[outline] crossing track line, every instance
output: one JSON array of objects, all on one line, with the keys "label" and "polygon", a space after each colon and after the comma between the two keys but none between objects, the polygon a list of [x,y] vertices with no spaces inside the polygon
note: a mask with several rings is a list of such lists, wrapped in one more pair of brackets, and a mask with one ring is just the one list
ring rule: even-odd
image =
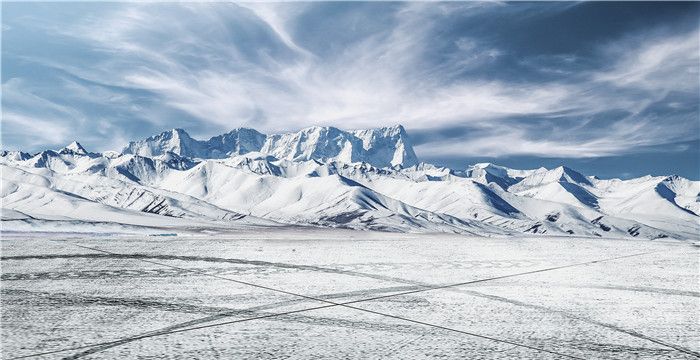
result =
[{"label": "crossing track line", "polygon": [[[291,292],[266,286],[206,273],[196,269],[188,269],[145,259],[138,260],[157,265],[191,272],[240,284],[325,303],[326,305],[285,312],[198,326],[185,328],[162,333],[146,334],[107,342],[90,344],[82,346],[51,351],[15,357],[10,359],[20,359],[106,345],[117,345],[122,342],[172,334],[249,321],[258,320],[339,306],[413,323],[493,341],[574,359],[582,359],[578,357],[524,344],[452,328],[375,311],[355,306],[353,304],[424,292],[441,289],[457,287],[477,283],[533,274],[562,269],[599,263],[656,253],[661,251],[654,251],[620,256],[529,271],[525,272],[444,285],[429,286],[419,289],[344,302],[335,302],[311,296]],[[77,244],[66,241],[50,240],[69,244],[81,248],[113,255],[125,255],[119,253]],[[691,351],[675,349],[700,358],[700,354]]]}]

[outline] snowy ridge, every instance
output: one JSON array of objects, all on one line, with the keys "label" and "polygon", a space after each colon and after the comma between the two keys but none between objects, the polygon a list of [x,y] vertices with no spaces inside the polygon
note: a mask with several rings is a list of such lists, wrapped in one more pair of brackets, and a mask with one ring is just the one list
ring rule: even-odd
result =
[{"label": "snowy ridge", "polygon": [[215,136],[205,141],[195,140],[183,129],[175,129],[138,141],[131,142],[122,150],[122,154],[132,154],[149,157],[172,153],[184,157],[204,159],[222,159],[232,155],[253,152],[262,152],[278,158],[295,161],[316,159],[322,161],[335,160],[348,163],[363,161],[378,166],[412,166],[418,162],[405,129],[399,125],[398,126],[349,132],[332,127],[310,127],[297,132],[267,135],[262,134],[254,129],[242,128],[235,129],[226,134]]},{"label": "snowy ridge", "polygon": [[697,239],[700,232],[700,183],[677,176],[645,177],[627,180],[602,180],[563,166],[552,169],[517,170],[486,163],[454,169],[419,162],[404,127],[395,126],[377,129],[346,131],[330,127],[313,127],[290,133],[265,135],[251,129],[240,128],[204,141],[192,139],[184,130],[176,129],[128,144],[122,152],[91,153],[76,141],[57,151],[47,150],[34,154],[15,151],[0,151],[2,222],[3,230],[38,231],[84,228],[92,231],[121,229],[126,232],[151,231],[208,231],[265,226],[314,226],[402,232],[451,232],[487,236],[502,236],[522,233],[652,239],[660,238]]}]

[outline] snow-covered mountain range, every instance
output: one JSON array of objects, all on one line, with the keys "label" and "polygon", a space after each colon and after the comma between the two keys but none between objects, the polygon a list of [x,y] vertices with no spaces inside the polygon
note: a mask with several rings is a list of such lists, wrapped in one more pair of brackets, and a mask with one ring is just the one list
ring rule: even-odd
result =
[{"label": "snow-covered mountain range", "polygon": [[222,159],[237,154],[244,154],[252,152],[262,152],[278,158],[295,161],[312,160],[328,161],[333,160],[346,163],[364,162],[380,167],[400,165],[405,167],[415,165],[418,161],[404,127],[398,126],[349,132],[332,127],[310,127],[295,133],[265,135],[253,129],[243,128],[235,129],[225,134],[213,137],[206,141],[193,140],[183,129],[173,129],[140,141],[131,142],[121,153],[132,154],[149,157],[161,155],[171,152],[183,157],[206,159]]},{"label": "snow-covered mountain range", "polygon": [[75,141],[59,151],[48,150],[35,154],[13,151],[0,151],[2,218],[3,231],[99,231],[112,232],[212,231],[263,226],[291,226],[337,227],[404,232],[454,232],[488,236],[504,236],[522,233],[630,238],[698,238],[700,233],[700,182],[676,176],[644,177],[627,180],[602,180],[562,166],[552,169],[515,170],[492,164],[477,164],[461,169],[452,169],[419,162],[405,129],[400,126],[375,129],[346,131],[331,127],[309,127],[298,132],[266,135],[252,129],[240,128],[205,141],[193,139],[184,130],[176,129],[130,143],[120,152],[91,153]]}]

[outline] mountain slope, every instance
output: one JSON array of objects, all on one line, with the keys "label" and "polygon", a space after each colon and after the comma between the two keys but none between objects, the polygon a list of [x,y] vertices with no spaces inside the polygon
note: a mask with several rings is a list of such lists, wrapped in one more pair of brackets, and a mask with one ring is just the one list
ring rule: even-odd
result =
[{"label": "mountain slope", "polygon": [[[176,194],[98,175],[58,174],[48,169],[22,169],[1,165],[3,188],[2,195],[3,209],[11,209],[35,218],[51,219],[56,216],[70,219],[121,223],[135,225],[160,225],[177,224],[178,222],[163,221],[161,217],[187,219],[191,219],[193,223],[204,222],[234,222],[247,225],[275,225],[271,222],[222,209],[182,194]],[[141,214],[160,215],[160,217],[141,219]]]},{"label": "mountain slope", "polygon": [[700,183],[676,176],[602,180],[563,166],[552,169],[517,170],[489,163],[478,164],[459,170],[418,162],[405,128],[397,126],[375,129],[346,131],[330,127],[312,127],[296,132],[268,136],[251,129],[239,128],[205,141],[193,139],[183,130],[175,129],[129,144],[123,152],[92,153],[75,141],[58,151],[47,150],[34,154],[12,151],[0,151],[3,227],[18,229],[70,228],[149,229],[236,229],[242,226],[277,226],[284,224],[408,232],[456,232],[487,236],[529,233],[543,235],[600,236],[622,238],[697,238],[700,233]]},{"label": "mountain slope", "polygon": [[537,171],[543,170],[515,170],[500,166],[488,163],[478,163],[467,168],[463,175],[467,177],[471,178],[475,181],[486,185],[491,184],[496,184],[504,190],[522,180],[526,177]]},{"label": "mountain slope", "polygon": [[345,163],[365,162],[380,167],[400,166],[404,167],[411,166],[417,163],[417,159],[404,128],[400,126],[363,130],[348,132],[332,127],[315,127],[307,128],[295,133],[278,134],[268,136],[266,143],[260,151],[278,158],[293,161],[300,161],[316,159],[322,161],[337,161]]},{"label": "mountain slope", "polygon": [[204,153],[200,154],[196,157],[205,158],[211,158],[215,159],[228,157],[235,154],[242,154],[259,151],[264,145],[267,136],[253,129],[245,128],[237,128],[225,134],[215,136],[202,143],[206,149]]},{"label": "mountain slope", "polygon": [[205,159],[220,159],[252,152],[262,152],[278,158],[293,161],[309,160],[313,159],[323,161],[335,160],[348,163],[359,162],[366,162],[378,167],[391,166],[412,166],[418,162],[410,140],[404,128],[399,126],[354,131],[350,132],[331,127],[322,127],[314,126],[297,132],[267,135],[262,134],[253,129],[239,128],[205,141],[192,139],[183,129],[175,129],[137,141],[130,142],[121,153],[150,157],[172,153],[183,157]]},{"label": "mountain slope", "polygon": [[576,171],[564,166],[560,166],[550,170],[543,168],[538,169],[532,172],[507,190],[516,192],[539,186],[555,183],[564,183],[573,184],[581,186],[592,186],[592,182],[583,175]]},{"label": "mountain slope", "polygon": [[480,229],[482,225],[441,214],[437,214],[410,206],[381,194],[339,175],[316,177],[301,176],[289,178],[269,175],[259,175],[231,167],[216,161],[207,161],[185,172],[174,173],[160,184],[161,188],[190,195],[226,209],[288,223],[365,228],[379,230],[409,231],[420,230],[432,231],[469,232],[471,228]]},{"label": "mountain slope", "polygon": [[418,163],[418,159],[413,149],[412,142],[402,125],[377,129],[356,130],[351,133],[362,141],[362,148],[368,154],[361,160],[376,166],[396,166],[407,167],[412,166]]},{"label": "mountain slope", "polygon": [[164,154],[170,152],[182,156],[195,158],[203,154],[205,147],[201,142],[191,138],[185,130],[181,129],[172,129],[139,141],[131,141],[122,151],[123,154],[129,154],[138,155],[146,157],[150,157]]}]

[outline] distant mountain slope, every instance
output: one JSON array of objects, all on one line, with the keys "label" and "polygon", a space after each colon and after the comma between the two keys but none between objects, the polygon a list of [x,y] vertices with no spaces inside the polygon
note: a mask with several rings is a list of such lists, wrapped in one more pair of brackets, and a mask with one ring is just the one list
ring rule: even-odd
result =
[{"label": "distant mountain slope", "polygon": [[560,166],[550,170],[543,168],[538,169],[533,171],[512,186],[507,190],[517,192],[536,187],[553,183],[561,183],[572,184],[580,186],[592,186],[592,183],[583,175],[576,171],[564,166]]},{"label": "distant mountain slope", "polygon": [[[602,213],[596,204],[597,198],[585,187],[564,181],[559,183],[560,177],[555,177],[552,182],[529,188],[529,192],[541,192],[539,196],[511,194],[493,183],[484,185],[471,178],[469,173],[423,164],[404,169],[380,169],[367,164],[322,163],[317,161],[295,162],[274,159],[268,156],[241,156],[225,161],[227,165],[256,174],[273,174],[278,177],[323,176],[338,174],[356,181],[376,191],[416,207],[482,223],[499,228],[507,232],[523,232],[596,236],[634,237],[639,236],[652,238],[664,235],[664,230]],[[526,174],[533,172],[508,169],[509,173]],[[547,189],[558,189],[558,193],[546,194]],[[577,191],[585,194],[575,195]]]},{"label": "distant mountain slope", "polygon": [[[495,184],[503,189],[507,189],[511,186],[519,182],[524,178],[539,170],[515,170],[500,166],[488,163],[480,163],[468,167],[464,174],[466,176],[471,178],[475,181],[484,184]],[[547,170],[542,168],[541,170]]]},{"label": "distant mountain slope", "polygon": [[122,151],[123,154],[132,154],[147,157],[162,155],[169,152],[186,157],[200,157],[205,154],[206,145],[201,141],[196,140],[190,137],[186,131],[182,129],[174,129],[149,137],[143,140],[130,142]]},{"label": "distant mountain slope", "polygon": [[[214,222],[234,222],[247,225],[275,225],[272,222],[221,209],[182,194],[175,194],[97,175],[59,174],[47,169],[33,168],[23,169],[0,164],[2,172],[2,197],[3,209],[10,209],[36,219],[52,220],[61,219],[113,222],[122,224],[148,226],[172,226],[190,224],[198,224],[202,225]],[[189,222],[175,219],[190,219]],[[155,217],[149,215],[160,215]]]},{"label": "distant mountain slope", "polygon": [[294,161],[315,159],[322,161],[335,160],[348,163],[357,162],[366,162],[376,166],[412,166],[418,162],[405,130],[402,126],[389,127],[348,132],[332,127],[312,127],[291,133],[264,135],[252,129],[242,128],[235,129],[228,133],[213,137],[206,141],[194,140],[183,129],[175,129],[138,141],[131,142],[122,150],[122,154],[131,154],[150,157],[173,153],[184,157],[204,159],[217,159],[226,158],[232,155],[253,152],[262,152],[283,159]]},{"label": "distant mountain slope", "polygon": [[397,126],[377,129],[346,131],[330,127],[313,127],[286,134],[264,135],[252,129],[236,129],[205,141],[192,139],[184,130],[175,129],[130,144],[121,152],[92,153],[76,141],[59,150],[47,150],[32,154],[16,151],[0,151],[2,222],[4,229],[40,230],[50,228],[121,229],[127,226],[131,229],[234,229],[246,226],[278,226],[282,224],[406,232],[454,232],[488,236],[503,236],[526,233],[542,235],[600,236],[622,238],[657,238],[698,239],[700,232],[700,183],[676,176],[646,177],[626,180],[612,179],[604,180],[582,174],[567,167],[521,170],[485,163],[454,169],[418,162],[405,128]]},{"label": "distant mountain slope", "polygon": [[187,171],[174,173],[161,182],[160,187],[171,191],[190,195],[226,209],[291,223],[402,231],[422,230],[433,231],[470,232],[472,227],[479,230],[489,226],[415,208],[376,192],[358,183],[336,174],[321,177],[301,176],[288,178],[270,175],[259,175],[241,170],[215,161],[206,161]]}]

